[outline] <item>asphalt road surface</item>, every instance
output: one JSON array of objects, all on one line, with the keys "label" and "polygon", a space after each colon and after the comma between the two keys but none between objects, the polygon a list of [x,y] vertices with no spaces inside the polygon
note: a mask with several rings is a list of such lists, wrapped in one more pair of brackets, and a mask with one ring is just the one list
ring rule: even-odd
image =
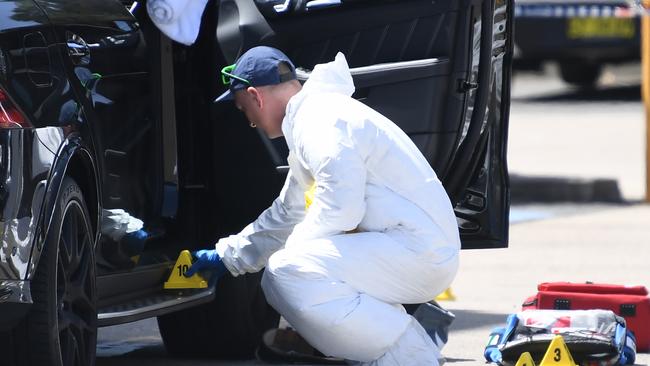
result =
[{"label": "asphalt road surface", "polygon": [[[640,70],[638,64],[607,68],[595,90],[580,90],[564,84],[557,76],[555,68],[548,67],[541,73],[519,73],[514,76],[509,145],[509,167],[511,172],[526,175],[592,177],[617,179],[624,197],[629,201],[639,201],[643,195],[643,130],[643,117],[639,86]],[[257,365],[262,363],[254,360],[234,361],[173,359],[166,354],[154,318],[134,323],[99,329],[97,366],[148,366]],[[447,364],[458,365],[484,365],[481,356],[483,346],[491,327],[504,324],[505,314],[518,310],[517,299],[507,303],[476,299],[476,293],[485,293],[485,286],[474,291],[460,272],[458,281],[453,285],[468,302],[460,301],[446,305],[458,316],[450,334],[450,343],[442,353],[448,357]],[[516,255],[518,245],[529,238],[538,238],[549,234],[549,240],[560,241],[567,236],[553,237],[553,222],[560,224],[571,221],[591,223],[602,227],[604,222],[609,222],[609,214],[617,216],[621,206],[564,204],[548,206],[541,205],[512,207],[511,248],[503,251],[486,251],[485,258],[497,263],[507,255]],[[463,255],[469,268],[465,272],[473,275],[480,260],[474,258],[481,255],[478,250]],[[556,265],[539,277],[548,280],[562,280]],[[502,278],[494,278],[495,289],[507,286]],[[650,357],[646,354],[639,358],[637,365],[647,365]],[[616,277],[612,274],[611,279],[636,280],[638,277]],[[526,283],[532,295],[537,282]],[[587,272],[583,280],[600,278]],[[650,285],[645,277],[637,282]],[[540,223],[548,222],[550,226],[538,227]],[[647,229],[640,237],[649,238]],[[641,255],[649,256],[647,248]],[[491,273],[482,273],[488,279]],[[632,213],[632,219],[640,214]],[[591,229],[580,231],[587,234]],[[612,241],[621,239],[613,236]]]},{"label": "asphalt road surface", "polygon": [[564,84],[557,75],[556,69],[549,64],[544,73],[515,73],[513,87],[508,146],[509,172],[529,176],[553,176],[591,179],[600,178],[617,179],[624,200],[639,201],[644,195],[645,118],[640,93],[640,68],[638,63],[606,68],[601,76],[598,87],[592,90],[580,90]]}]

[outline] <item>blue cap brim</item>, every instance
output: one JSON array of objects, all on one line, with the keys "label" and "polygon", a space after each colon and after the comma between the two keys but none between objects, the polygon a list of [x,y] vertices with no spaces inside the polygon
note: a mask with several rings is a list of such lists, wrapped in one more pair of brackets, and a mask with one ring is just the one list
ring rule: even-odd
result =
[{"label": "blue cap brim", "polygon": [[214,100],[213,103],[217,103],[225,101],[230,101],[234,99],[234,93],[229,89]]}]

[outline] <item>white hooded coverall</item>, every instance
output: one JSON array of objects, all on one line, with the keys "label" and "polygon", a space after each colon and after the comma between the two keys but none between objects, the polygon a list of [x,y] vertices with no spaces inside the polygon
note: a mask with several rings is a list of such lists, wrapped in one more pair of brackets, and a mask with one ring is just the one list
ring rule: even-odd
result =
[{"label": "white hooded coverall", "polygon": [[[215,247],[232,275],[258,271],[265,267],[262,285],[268,301],[307,341],[324,354],[372,365],[438,365],[436,346],[415,319],[406,313],[401,304],[427,302],[449,286],[457,271],[460,242],[456,221],[450,201],[430,165],[407,135],[387,118],[351,97],[354,87],[345,57],[339,53],[333,62],[317,65],[301,91],[290,99],[282,127],[290,152],[289,157],[290,172],[279,196],[270,207],[240,233],[220,240]],[[304,194],[312,184],[316,185],[313,203],[306,211]]]}]

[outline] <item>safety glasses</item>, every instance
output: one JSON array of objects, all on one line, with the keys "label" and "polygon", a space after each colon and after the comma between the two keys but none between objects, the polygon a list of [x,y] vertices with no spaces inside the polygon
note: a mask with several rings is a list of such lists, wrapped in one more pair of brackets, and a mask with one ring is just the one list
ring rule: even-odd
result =
[{"label": "safety glasses", "polygon": [[232,64],[232,65],[227,66],[222,69],[221,72],[222,81],[224,85],[230,85],[231,81],[231,79],[234,79],[242,82],[250,86],[251,86],[251,83],[247,80],[231,73],[236,68],[236,64]]}]

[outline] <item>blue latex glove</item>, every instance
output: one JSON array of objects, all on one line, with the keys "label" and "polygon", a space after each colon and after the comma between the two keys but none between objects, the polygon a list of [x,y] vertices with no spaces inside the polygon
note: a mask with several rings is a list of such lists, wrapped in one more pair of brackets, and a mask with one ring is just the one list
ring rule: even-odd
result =
[{"label": "blue latex glove", "polygon": [[227,270],[216,250],[212,249],[213,250],[199,250],[191,253],[194,259],[195,259],[192,265],[184,274],[186,277],[190,277],[200,271],[208,271],[211,273],[209,283],[210,287],[219,278],[225,274]]},{"label": "blue latex glove", "polygon": [[484,351],[484,357],[488,363],[494,363],[501,364],[502,360],[502,355],[498,345],[502,343],[503,338],[506,331],[506,329],[502,327],[498,328],[494,328],[491,332],[489,339]]},{"label": "blue latex glove", "polygon": [[149,233],[142,229],[135,231],[124,235],[121,240],[122,243],[126,244],[126,250],[129,255],[135,255],[139,254],[143,251],[145,242],[149,238]]}]

